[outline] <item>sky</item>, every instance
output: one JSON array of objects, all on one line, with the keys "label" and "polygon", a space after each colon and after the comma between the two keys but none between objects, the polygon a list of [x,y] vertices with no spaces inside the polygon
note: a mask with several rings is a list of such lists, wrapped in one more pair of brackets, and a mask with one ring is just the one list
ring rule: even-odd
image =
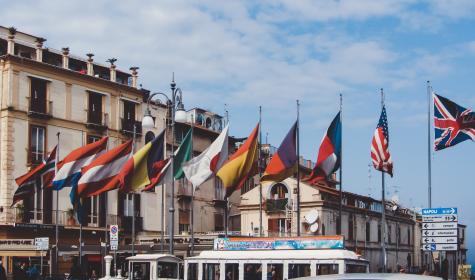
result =
[{"label": "sky", "polygon": [[[343,189],[379,198],[381,194],[380,174],[369,167],[371,139],[380,114],[380,89],[384,88],[390,135],[389,145],[394,163],[394,177],[386,180],[388,198],[397,195],[405,207],[427,207],[427,168],[428,164],[427,111],[428,106],[427,81],[431,83],[433,90],[467,108],[475,108],[474,79],[475,55],[475,0],[380,0],[325,0],[199,1],[59,1],[51,0],[1,1],[0,26],[14,26],[20,31],[47,38],[46,46],[58,49],[69,46],[72,54],[82,56],[90,52],[95,54],[95,61],[103,63],[109,58],[116,57],[118,68],[127,71],[132,66],[139,66],[140,84],[153,91],[168,91],[173,71],[178,86],[183,90],[183,100],[186,108],[201,107],[220,114],[229,111],[231,136],[247,136],[258,121],[258,107],[262,105],[262,129],[271,144],[277,147],[296,118],[296,100],[300,99],[301,153],[305,158],[315,160],[319,144],[324,132],[339,109],[339,93],[343,94]],[[468,176],[472,172],[475,143],[468,141],[432,154],[433,207],[459,207],[459,220],[468,226],[469,260],[475,265],[475,214],[473,180]]]}]

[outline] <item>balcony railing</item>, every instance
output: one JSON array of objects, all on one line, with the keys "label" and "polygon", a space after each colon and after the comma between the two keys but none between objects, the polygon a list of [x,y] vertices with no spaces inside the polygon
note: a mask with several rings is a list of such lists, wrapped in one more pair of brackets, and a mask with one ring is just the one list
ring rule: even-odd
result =
[{"label": "balcony railing", "polygon": [[[58,213],[58,225],[65,226],[79,226],[74,214],[70,211],[57,210],[46,210],[42,209],[26,210],[20,207],[5,207],[7,214],[4,219],[0,219],[0,223],[11,224],[27,224],[52,225],[56,225],[56,213]],[[107,225],[116,224],[121,225],[121,219],[116,215],[107,215],[105,223],[101,220],[100,214],[88,214],[86,218],[87,224],[86,226],[90,227],[103,228]]]},{"label": "balcony railing", "polygon": [[96,117],[89,111],[88,110],[86,127],[89,128],[100,131],[103,131],[107,129],[108,127],[108,115],[107,113],[103,113],[99,116],[101,117]]},{"label": "balcony railing", "polygon": [[38,106],[38,104],[33,104],[32,98],[28,97],[27,96],[28,102],[28,116],[41,119],[49,119],[52,117],[53,105],[53,101],[43,101],[45,102],[44,106]]},{"label": "balcony railing", "polygon": [[138,121],[132,121],[122,118],[121,119],[121,127],[120,129],[121,133],[129,136],[133,136],[134,130],[134,125],[136,129],[136,137],[139,137],[142,133],[142,123]]},{"label": "balcony railing", "polygon": [[288,203],[288,199],[287,198],[283,198],[281,199],[267,199],[266,202],[266,206],[265,208],[267,212],[276,212],[285,211]]}]

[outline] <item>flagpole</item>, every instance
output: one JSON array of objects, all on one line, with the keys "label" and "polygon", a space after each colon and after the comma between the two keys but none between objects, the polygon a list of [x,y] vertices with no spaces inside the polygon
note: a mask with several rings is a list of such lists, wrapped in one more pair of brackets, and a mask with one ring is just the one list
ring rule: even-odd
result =
[{"label": "flagpole", "polygon": [[[191,217],[190,216],[191,222],[190,220],[191,227],[190,232],[191,230],[191,244],[190,255],[192,256],[194,252],[194,201],[195,187],[192,183],[192,191],[191,204],[190,202],[191,209],[190,213]],[[193,149],[193,143],[194,123],[194,116],[192,113],[191,120],[191,158],[195,157],[194,156]]]},{"label": "flagpole", "polygon": [[[135,253],[135,198],[133,190],[132,192],[128,194],[132,196],[132,257]],[[133,134],[132,151],[133,153],[135,150],[135,145],[136,129],[136,125],[134,124]]]},{"label": "flagpole", "polygon": [[[342,176],[342,142],[342,134],[343,130],[341,126],[340,145],[340,156],[339,154],[340,159],[339,180],[340,180],[339,189],[340,193],[339,200],[339,215],[338,234],[341,234],[342,216],[342,203],[343,199],[342,190],[342,181],[343,183]],[[342,95],[340,92],[340,124],[342,127]]]},{"label": "flagpole", "polygon": [[301,214],[300,207],[300,150],[299,139],[300,125],[299,114],[300,104],[298,99],[296,100],[297,110],[297,131],[296,136],[297,162],[297,213],[297,236],[300,236],[300,212]]},{"label": "flagpole", "polygon": [[[55,248],[56,246],[55,255],[55,272],[57,275],[58,271],[58,262],[59,250],[58,246],[59,236],[59,190],[56,190],[56,214],[55,221],[56,225],[55,228]],[[57,148],[56,152],[55,169],[55,175],[57,175],[59,158],[60,146],[59,142],[60,132],[57,132]]]},{"label": "flagpole", "polygon": [[[261,147],[262,139],[262,135],[261,130],[262,132],[262,125],[261,127],[262,121],[262,108],[263,107],[259,106],[259,134],[258,155],[258,166],[259,178],[262,178],[262,163],[261,159],[262,153],[262,145]],[[262,210],[263,212],[262,205],[262,183],[260,179],[259,180],[259,236],[261,236],[262,238],[263,232],[263,216]]]},{"label": "flagpole", "polygon": [[[165,192],[164,187],[165,189],[165,185],[163,182],[167,180],[165,179],[166,180],[162,180],[161,195],[161,239],[160,243],[161,253],[164,253],[164,247],[165,237],[164,230],[165,232],[164,226],[165,228],[164,221],[164,216]],[[167,146],[166,148],[167,130],[167,121],[165,117],[164,122],[165,134],[164,149],[164,153],[166,156]],[[167,174],[167,172],[165,172],[165,177]]]},{"label": "flagpole", "polygon": [[[81,269],[82,272],[82,236],[84,213],[83,212],[80,216],[78,212],[76,215],[78,219],[80,225],[79,246],[79,266]],[[79,205],[81,205],[82,206],[78,207],[77,211],[81,211],[82,213],[83,209],[84,211],[83,206],[81,202],[79,197]],[[81,137],[82,141],[82,146],[84,146],[84,133],[83,131],[83,136]],[[78,218],[81,217],[80,219]],[[91,199],[92,201],[92,198]]]},{"label": "flagpole", "polygon": [[[382,200],[382,217],[381,224],[382,222],[381,231],[381,236],[382,262],[382,266],[383,272],[384,274],[387,270],[387,262],[385,238],[386,225],[385,208],[385,175],[384,171],[381,171],[382,179],[382,197],[381,202]],[[381,108],[384,108],[384,93],[382,87],[381,90]]]},{"label": "flagpole", "polygon": [[428,139],[427,137],[428,143],[428,155],[428,207],[431,208],[432,206],[432,196],[431,175],[431,125],[431,88],[430,81],[427,81],[427,92],[428,104],[428,108],[427,115],[428,113],[427,121],[428,119],[427,125]]}]

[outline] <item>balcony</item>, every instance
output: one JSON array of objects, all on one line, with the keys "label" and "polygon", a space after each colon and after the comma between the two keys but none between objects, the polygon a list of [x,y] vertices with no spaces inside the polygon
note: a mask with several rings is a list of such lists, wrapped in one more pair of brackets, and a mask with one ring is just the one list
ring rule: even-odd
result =
[{"label": "balcony", "polygon": [[184,186],[180,184],[177,189],[177,197],[178,199],[187,200],[191,200],[193,194],[192,193],[192,186],[190,185]]},{"label": "balcony", "polygon": [[[119,226],[124,232],[131,233],[132,231],[132,223],[133,217],[131,216],[122,216],[120,217],[119,218]],[[135,231],[137,232],[142,230],[143,226],[143,218],[138,216],[136,216],[135,219]]]},{"label": "balcony", "polygon": [[121,119],[121,125],[120,132],[125,135],[129,136],[133,136],[134,132],[134,125],[136,129],[136,137],[138,137],[142,135],[142,123],[138,121],[132,121],[122,118]]},{"label": "balcony", "polygon": [[283,198],[279,199],[267,199],[266,201],[265,208],[266,212],[280,212],[285,211],[288,203],[288,199],[286,198]]},{"label": "balcony", "polygon": [[108,114],[106,113],[99,114],[95,114],[88,110],[87,115],[87,119],[86,126],[87,128],[95,130],[101,132],[107,129],[108,127]]},{"label": "balcony", "polygon": [[37,102],[32,102],[30,98],[31,97],[27,97],[29,105],[28,106],[28,113],[27,113],[29,117],[41,119],[47,119],[45,120],[52,118],[53,102],[51,101]]}]

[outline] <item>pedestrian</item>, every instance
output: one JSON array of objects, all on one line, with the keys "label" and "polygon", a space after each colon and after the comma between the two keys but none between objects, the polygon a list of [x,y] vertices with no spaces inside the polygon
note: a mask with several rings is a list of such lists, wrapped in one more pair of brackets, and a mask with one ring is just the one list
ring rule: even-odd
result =
[{"label": "pedestrian", "polygon": [[1,259],[0,260],[0,280],[4,280],[8,279],[6,277],[6,272],[3,266]]},{"label": "pedestrian", "polygon": [[89,280],[97,280],[98,279],[96,273],[97,272],[93,269],[90,276]]},{"label": "pedestrian", "polygon": [[69,280],[81,280],[81,269],[78,264],[78,260],[76,258],[73,260],[73,264],[70,270]]},{"label": "pedestrian", "polygon": [[34,265],[30,267],[27,272],[28,278],[28,279],[32,280],[36,280],[39,279],[39,275],[40,275],[37,265]]}]

